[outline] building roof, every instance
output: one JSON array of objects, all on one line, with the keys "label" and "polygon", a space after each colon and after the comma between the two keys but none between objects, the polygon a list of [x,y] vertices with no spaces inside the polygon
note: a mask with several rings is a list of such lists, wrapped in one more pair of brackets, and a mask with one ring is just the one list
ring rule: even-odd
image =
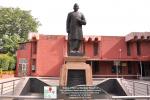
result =
[{"label": "building roof", "polygon": [[125,36],[125,41],[127,42],[135,39],[140,40],[140,39],[144,40],[142,39],[146,40],[150,40],[150,32],[131,32],[131,33]]}]

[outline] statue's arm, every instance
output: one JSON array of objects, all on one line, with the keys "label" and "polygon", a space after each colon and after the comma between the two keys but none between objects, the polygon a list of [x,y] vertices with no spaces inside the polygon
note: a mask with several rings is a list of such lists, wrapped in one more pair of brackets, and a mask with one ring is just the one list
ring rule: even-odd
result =
[{"label": "statue's arm", "polygon": [[82,25],[86,25],[86,21],[84,15],[82,14],[80,22]]},{"label": "statue's arm", "polygon": [[66,25],[66,29],[67,33],[70,33],[70,28],[69,25],[70,27],[70,22],[71,18],[70,17],[70,12],[67,17]]}]

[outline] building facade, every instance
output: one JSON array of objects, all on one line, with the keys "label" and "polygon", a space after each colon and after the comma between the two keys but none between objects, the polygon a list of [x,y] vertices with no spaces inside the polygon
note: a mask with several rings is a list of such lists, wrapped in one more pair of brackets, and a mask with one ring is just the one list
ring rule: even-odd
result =
[{"label": "building facade", "polygon": [[[81,50],[85,55],[89,59],[85,62],[89,64],[90,64],[92,68],[93,77],[116,77],[135,78],[140,76],[141,77],[150,77],[150,32],[134,32],[124,36],[84,36],[84,40],[82,44]],[[67,47],[68,41],[66,36],[60,35],[45,35],[33,33],[29,33],[29,41],[24,43],[20,43],[17,52],[16,76],[35,76],[48,77],[50,76],[59,77],[60,71],[60,69],[65,62],[64,59],[67,55],[68,48]]]}]

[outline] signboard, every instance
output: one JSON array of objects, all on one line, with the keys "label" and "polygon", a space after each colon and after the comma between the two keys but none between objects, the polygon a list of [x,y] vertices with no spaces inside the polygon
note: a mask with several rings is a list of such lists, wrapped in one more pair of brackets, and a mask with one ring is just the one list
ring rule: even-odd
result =
[{"label": "signboard", "polygon": [[57,87],[55,86],[44,86],[44,98],[47,99],[56,99],[57,97]]},{"label": "signboard", "polygon": [[85,70],[68,70],[67,82],[67,86],[72,86],[81,85],[85,85],[86,83]]}]

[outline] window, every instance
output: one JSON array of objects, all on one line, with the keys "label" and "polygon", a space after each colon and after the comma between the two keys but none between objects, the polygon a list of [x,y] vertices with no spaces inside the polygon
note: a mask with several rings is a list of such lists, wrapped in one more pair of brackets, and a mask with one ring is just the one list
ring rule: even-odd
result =
[{"label": "window", "polygon": [[32,72],[35,72],[36,68],[36,59],[33,59],[32,62]]},{"label": "window", "polygon": [[20,58],[19,60],[19,64],[26,63],[28,63],[27,59],[25,58]]},{"label": "window", "polygon": [[27,69],[26,70],[28,62],[26,58],[20,58],[19,61],[19,70],[22,71],[26,71]]},{"label": "window", "polygon": [[93,50],[94,56],[97,56],[98,54],[98,50],[99,46],[98,48],[99,44],[96,40],[94,43],[93,41]]},{"label": "window", "polygon": [[33,42],[32,46],[34,47],[32,47],[33,49],[32,53],[35,54],[36,54],[37,50],[37,42]]},{"label": "window", "polygon": [[122,66],[118,66],[118,73],[122,73]]},{"label": "window", "polygon": [[35,72],[36,68],[36,66],[34,65],[32,65],[32,72]]},{"label": "window", "polygon": [[22,71],[26,71],[27,69],[27,64],[22,64]]},{"label": "window", "polygon": [[127,56],[130,56],[131,55],[130,44],[131,43],[127,42]]},{"label": "window", "polygon": [[25,63],[20,63],[19,66],[19,71],[26,71],[27,69],[27,64]]},{"label": "window", "polygon": [[99,61],[86,61],[86,63],[90,65],[92,68],[92,73],[95,74],[100,71],[100,65]]},{"label": "window", "polygon": [[99,63],[99,61],[92,61],[92,70],[93,74],[94,74],[98,72],[99,72],[100,69],[98,68],[100,68]]},{"label": "window", "polygon": [[26,46],[26,44],[20,44],[19,46],[19,50],[24,50]]},{"label": "window", "polygon": [[116,66],[112,66],[112,73],[116,73]]},{"label": "window", "polygon": [[18,68],[20,72],[22,69],[22,64],[21,65],[20,63]]},{"label": "window", "polygon": [[[112,73],[117,73],[117,66],[113,65],[115,66],[112,66]],[[122,73],[122,66],[118,66],[118,73]]]},{"label": "window", "polygon": [[136,42],[137,48],[137,54],[138,56],[141,55],[141,42],[139,41]]},{"label": "window", "polygon": [[132,74],[132,69],[131,62],[128,62],[128,74]]}]

